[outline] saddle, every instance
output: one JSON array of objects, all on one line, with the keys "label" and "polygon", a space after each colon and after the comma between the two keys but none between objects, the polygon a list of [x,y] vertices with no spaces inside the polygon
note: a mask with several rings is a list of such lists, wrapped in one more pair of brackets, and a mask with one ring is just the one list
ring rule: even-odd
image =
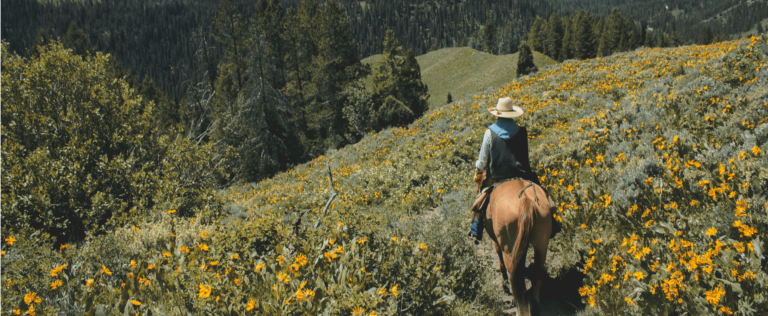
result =
[{"label": "saddle", "polygon": [[[484,213],[487,208],[490,198],[492,191],[497,187],[506,182],[516,180],[525,180],[521,178],[508,178],[504,179],[491,179],[491,185],[481,190],[481,191],[473,204],[472,203],[471,209],[473,213]],[[527,180],[530,183],[520,191],[519,196],[521,197],[525,190],[533,186],[533,182]],[[536,202],[539,202],[538,196],[536,196]]]}]

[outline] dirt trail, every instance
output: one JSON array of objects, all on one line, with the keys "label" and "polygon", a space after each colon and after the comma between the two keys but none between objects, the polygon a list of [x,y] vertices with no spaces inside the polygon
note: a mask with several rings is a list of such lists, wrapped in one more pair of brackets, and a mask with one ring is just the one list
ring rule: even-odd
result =
[{"label": "dirt trail", "polygon": [[[546,275],[543,281],[540,297],[541,302],[539,315],[544,316],[569,315],[576,315],[579,310],[583,310],[584,306],[578,293],[578,288],[582,286],[583,274],[575,266],[556,278]],[[507,295],[501,290],[502,276],[499,270],[499,259],[494,250],[493,242],[485,234],[481,243],[477,246],[480,257],[478,263],[493,271],[491,283],[498,289],[498,299],[504,302],[503,310],[506,315],[516,315],[517,311],[511,295]],[[547,266],[560,266],[564,263],[562,254],[549,251],[547,257]],[[423,212],[421,216],[423,221],[430,221],[440,216],[440,207],[436,207]],[[532,248],[529,248],[529,254],[526,260],[527,265],[532,262]],[[531,287],[530,281],[526,281],[527,287]]]},{"label": "dirt trail", "polygon": [[[575,268],[569,270],[561,277],[553,278],[548,275],[544,278],[540,295],[541,302],[539,315],[544,316],[567,315],[576,315],[579,310],[583,309],[578,292],[578,288],[582,285],[583,274]],[[486,235],[480,245],[479,253],[488,258],[492,258],[491,262],[487,267],[493,271],[493,279],[491,283],[497,287],[500,299],[505,302],[504,311],[506,315],[516,315],[517,311],[511,295],[505,295],[501,289],[502,276],[499,270],[499,260],[497,255],[494,250],[493,243]],[[562,256],[556,253],[549,252],[548,255],[547,265],[557,264],[562,260]],[[532,252],[529,250],[529,255],[526,261],[526,265],[532,263]],[[531,287],[530,281],[526,280],[527,288]]]}]

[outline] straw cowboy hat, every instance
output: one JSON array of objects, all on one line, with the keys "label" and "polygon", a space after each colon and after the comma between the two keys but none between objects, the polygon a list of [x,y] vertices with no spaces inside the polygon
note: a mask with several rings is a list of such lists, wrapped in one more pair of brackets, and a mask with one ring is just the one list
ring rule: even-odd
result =
[{"label": "straw cowboy hat", "polygon": [[500,98],[495,108],[487,109],[491,114],[498,117],[509,118],[515,118],[523,115],[524,111],[518,106],[514,106],[511,98],[506,97],[504,98]]}]

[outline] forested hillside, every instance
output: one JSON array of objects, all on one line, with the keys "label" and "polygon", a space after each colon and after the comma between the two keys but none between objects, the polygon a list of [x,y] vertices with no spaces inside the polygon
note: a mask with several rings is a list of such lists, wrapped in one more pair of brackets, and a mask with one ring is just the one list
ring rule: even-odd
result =
[{"label": "forested hillside", "polygon": [[[147,134],[151,111],[121,79],[108,77],[106,58],[84,59],[56,43],[43,47],[35,58],[23,59],[3,49],[3,180],[2,310],[22,314],[250,315],[352,314],[357,315],[500,315],[505,306],[487,260],[465,235],[470,219],[472,165],[484,130],[494,119],[485,111],[501,97],[511,96],[527,113],[518,120],[531,135],[531,161],[544,186],[553,196],[564,231],[550,242],[551,263],[547,273],[556,277],[573,268],[585,276],[574,305],[583,314],[750,314],[768,309],[766,249],[768,196],[768,69],[764,68],[768,37],[699,46],[641,49],[601,58],[557,64],[454,103],[430,110],[412,123],[365,134],[363,139],[260,182],[238,184],[211,195],[210,184],[188,187],[222,171],[215,149],[184,140]],[[104,185],[89,200],[97,211],[132,209],[137,216],[107,220],[101,231],[79,242],[65,242],[32,225],[37,207],[59,208],[49,202],[72,191],[89,193],[94,183]],[[47,111],[74,102],[42,102],[62,95],[84,105],[59,121]],[[45,219],[56,226],[92,209],[72,207],[70,215]],[[384,59],[398,67],[409,64],[386,49]],[[76,129],[61,130],[62,122],[82,120]],[[147,201],[163,201],[147,209]],[[95,124],[105,118],[116,124]],[[196,208],[181,208],[189,200]],[[109,179],[111,173],[127,179]],[[77,206],[81,200],[63,200]]]},{"label": "forested hillside", "polygon": [[[732,0],[720,1],[587,1],[576,0],[498,1],[423,0],[361,1],[344,0],[339,3],[344,7],[356,45],[356,53],[361,58],[381,53],[386,29],[393,29],[400,44],[417,56],[438,48],[468,46],[482,51],[489,38],[482,36],[489,19],[495,27],[492,54],[516,53],[520,41],[525,38],[537,17],[548,19],[554,13],[563,18],[574,15],[582,8],[594,16],[607,18],[615,7],[627,18],[631,17],[638,27],[645,26],[650,30],[678,34],[679,43],[696,43],[704,25],[710,26],[712,34],[738,35],[749,30],[764,31],[765,25],[755,27],[768,16],[768,4],[765,0],[747,1]],[[217,64],[222,52],[220,45],[213,45],[211,22],[219,0],[158,2],[149,0],[125,1],[47,1],[8,0],[2,2],[2,38],[9,42],[11,51],[26,55],[28,49],[36,43],[41,30],[53,38],[65,36],[72,21],[86,34],[93,50],[112,54],[142,79],[148,76],[174,99],[184,98],[188,84],[201,80],[202,74],[197,72],[195,54],[199,49],[199,42],[204,39],[210,44],[210,63]],[[241,1],[240,12],[245,16],[257,15],[256,3]],[[283,8],[299,8],[300,0],[282,0]]]}]

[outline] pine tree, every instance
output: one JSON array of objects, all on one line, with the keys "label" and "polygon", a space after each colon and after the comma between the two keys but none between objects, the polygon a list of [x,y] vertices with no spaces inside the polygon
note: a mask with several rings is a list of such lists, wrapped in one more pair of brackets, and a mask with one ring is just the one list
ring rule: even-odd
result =
[{"label": "pine tree", "polygon": [[544,52],[545,48],[544,49],[546,35],[545,30],[546,26],[545,25],[546,22],[540,17],[538,16],[531,27],[528,38],[528,41],[530,45],[530,49],[540,52]]},{"label": "pine tree", "polygon": [[712,43],[713,37],[710,27],[706,24],[705,23],[703,27],[702,27],[698,41],[699,46],[700,45],[707,45]]},{"label": "pine tree", "polygon": [[620,50],[620,44],[622,39],[623,29],[625,22],[621,14],[617,8],[613,8],[612,12],[605,24],[600,39],[599,56],[606,56],[610,55],[614,52]]},{"label": "pine tree", "polygon": [[285,68],[283,55],[285,50],[283,38],[285,33],[284,26],[284,13],[282,6],[278,0],[259,0],[256,5],[256,12],[254,17],[255,31],[262,36],[259,38],[265,42],[264,49],[258,53],[257,58],[265,58],[267,63],[275,66],[275,70],[270,72],[271,80],[279,90],[285,85]]},{"label": "pine tree", "polygon": [[453,102],[453,99],[451,93],[449,92],[447,96],[446,103],[447,104],[449,104]]},{"label": "pine tree", "polygon": [[576,18],[573,23],[574,28],[573,41],[573,56],[578,59],[587,59],[593,57],[593,26],[591,22],[591,18],[586,11],[580,10]]},{"label": "pine tree", "polygon": [[561,55],[562,51],[563,43],[563,39],[565,31],[563,25],[563,21],[557,14],[553,13],[550,18],[548,25],[548,52],[550,57],[558,61],[562,61],[563,59]]},{"label": "pine tree", "polygon": [[406,51],[403,57],[398,56],[402,50],[399,46],[397,48],[393,30],[388,30],[385,35],[383,56],[383,60],[374,73],[373,90],[373,100],[374,108],[371,118],[374,129],[382,129],[389,126],[404,126],[421,116],[428,108],[428,88],[421,80],[420,68],[411,50]]},{"label": "pine tree", "polygon": [[75,54],[83,56],[89,53],[92,49],[90,41],[87,35],[79,28],[76,26],[75,22],[71,22],[65,35],[62,41],[63,46],[68,49],[72,49]]},{"label": "pine tree", "polygon": [[647,33],[647,25],[645,21],[641,21],[640,30],[640,36],[638,40],[638,45],[641,46],[648,46],[646,45]]},{"label": "pine tree", "polygon": [[503,34],[503,40],[504,40],[502,48],[503,52],[499,54],[509,54],[513,52],[513,48],[515,47],[513,42],[514,40],[514,32],[511,21],[508,20],[505,26]]},{"label": "pine tree", "polygon": [[[300,109],[304,109],[305,95],[309,95],[314,94],[315,88],[311,81],[312,75],[311,66],[312,58],[318,54],[317,45],[314,39],[317,31],[314,26],[319,15],[319,9],[317,1],[311,0],[303,0],[300,4],[297,12],[293,14],[293,8],[289,8],[284,21],[286,33],[285,36],[286,53],[284,56],[287,73],[287,83],[283,90],[286,96],[290,99],[292,104]],[[301,111],[300,116],[303,116],[303,111]]]},{"label": "pine tree", "polygon": [[757,23],[756,34],[759,35],[760,35],[764,33],[764,29],[761,21]]},{"label": "pine tree", "polygon": [[671,26],[671,33],[669,34],[668,41],[668,46],[672,47],[676,47],[680,45],[681,43],[681,39],[679,34],[677,31],[676,24],[673,20]]},{"label": "pine tree", "polygon": [[638,45],[638,36],[637,27],[633,19],[630,17],[625,21],[624,32],[624,39],[625,37],[624,45],[622,48],[623,51],[627,51],[634,50]]},{"label": "pine tree", "polygon": [[570,17],[566,17],[564,21],[564,28],[565,30],[563,40],[561,53],[560,55],[563,60],[571,59],[574,57],[573,46],[574,39],[573,24],[574,19]]},{"label": "pine tree", "polygon": [[483,50],[484,52],[493,54],[496,50],[497,46],[497,38],[498,34],[497,28],[493,20],[489,17],[483,27],[482,32],[483,44],[484,42]]},{"label": "pine tree", "polygon": [[520,76],[529,74],[538,71],[533,59],[533,54],[529,45],[527,42],[521,42],[519,49],[518,58],[517,68],[516,72],[518,77]]},{"label": "pine tree", "polygon": [[730,39],[724,32],[720,32],[714,39],[714,40],[712,41],[716,43],[730,40]]},{"label": "pine tree", "polygon": [[214,35],[215,39],[223,45],[223,52],[228,61],[233,64],[236,81],[238,89],[242,87],[245,80],[242,75],[248,67],[248,59],[244,56],[247,45],[247,41],[250,30],[250,24],[247,18],[239,13],[243,10],[237,6],[233,0],[223,0],[218,6],[213,22],[215,31]]},{"label": "pine tree", "polygon": [[654,47],[654,32],[652,31],[646,31],[646,33],[643,43],[644,41],[644,46],[650,48]]},{"label": "pine tree", "polygon": [[661,48],[668,47],[669,43],[667,34],[661,31],[658,31],[657,34],[657,42],[656,46]]}]

